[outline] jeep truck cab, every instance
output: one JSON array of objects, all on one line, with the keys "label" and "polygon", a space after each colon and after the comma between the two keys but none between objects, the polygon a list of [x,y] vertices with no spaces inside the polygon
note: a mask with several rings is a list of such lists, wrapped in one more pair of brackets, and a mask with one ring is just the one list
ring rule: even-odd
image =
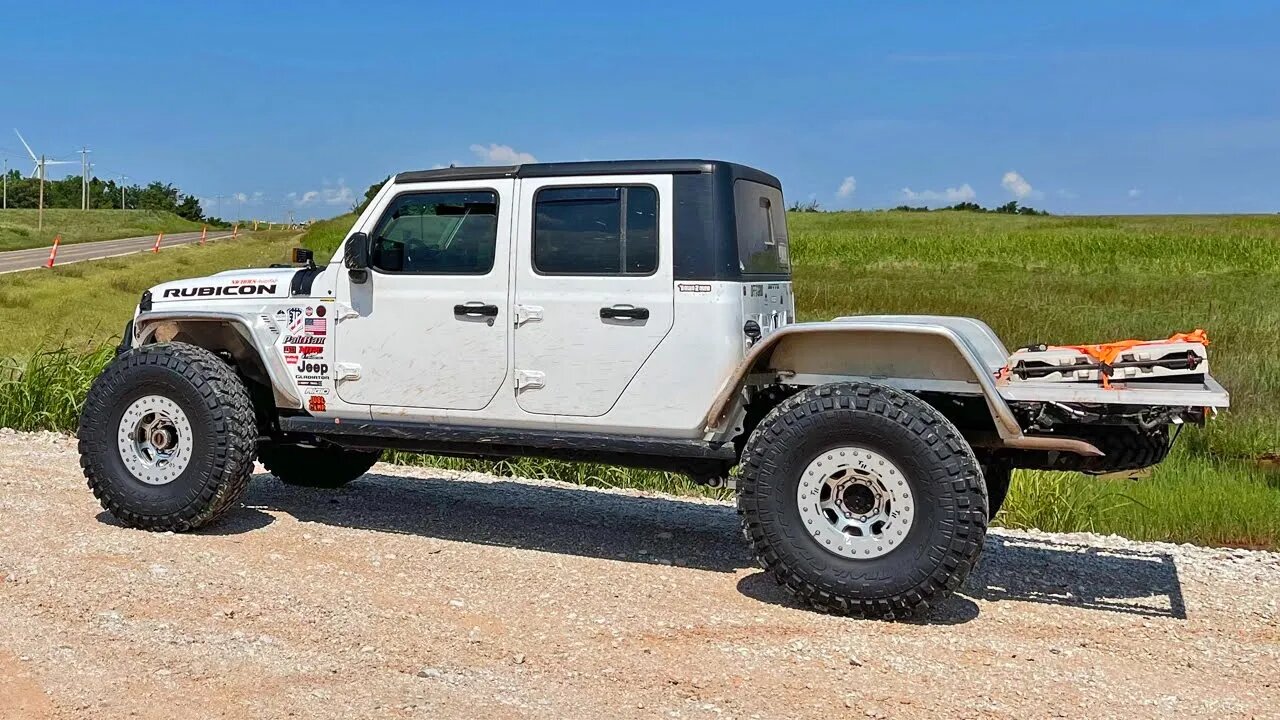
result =
[{"label": "jeep truck cab", "polygon": [[536,456],[684,472],[702,483],[735,485],[745,534],[762,565],[801,600],[819,608],[863,616],[902,617],[926,608],[957,588],[978,557],[989,517],[999,508],[1015,466],[1104,472],[1154,465],[1168,452],[1171,423],[1200,422],[1229,399],[1208,373],[1202,346],[1138,345],[1104,363],[1049,347],[1010,354],[986,324],[962,317],[860,316],[797,324],[784,200],[779,179],[753,168],[714,160],[655,160],[453,168],[396,174],[371,201],[328,266],[272,267],[167,283],[145,292],[116,359],[93,384],[79,431],[86,478],[103,505],[125,524],[146,529],[185,530],[208,524],[234,505],[259,460],[285,483],[334,488],[363,475],[386,448],[467,457]]}]

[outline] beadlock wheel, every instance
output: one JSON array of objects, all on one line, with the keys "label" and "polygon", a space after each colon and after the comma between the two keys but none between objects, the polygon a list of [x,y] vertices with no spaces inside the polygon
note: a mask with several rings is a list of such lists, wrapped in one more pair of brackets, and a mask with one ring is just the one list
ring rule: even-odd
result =
[{"label": "beadlock wheel", "polygon": [[117,432],[117,443],[122,461],[131,473],[141,482],[151,485],[166,485],[182,474],[192,457],[193,437],[191,425],[185,413],[172,399],[158,395],[147,395],[131,403],[122,415]]},{"label": "beadlock wheel", "polygon": [[915,505],[911,490],[900,469],[884,456],[864,448],[849,446],[836,448],[818,455],[806,468],[797,487],[797,503],[807,532],[828,551],[845,558],[862,559],[879,557],[894,550],[903,540],[910,529],[915,515]]},{"label": "beadlock wheel", "polygon": [[181,532],[205,526],[233,508],[244,491],[253,471],[259,431],[249,390],[228,364],[209,350],[184,343],[162,343],[131,349],[116,357],[95,380],[87,395],[78,428],[80,461],[88,486],[106,510],[125,526],[150,530]]}]

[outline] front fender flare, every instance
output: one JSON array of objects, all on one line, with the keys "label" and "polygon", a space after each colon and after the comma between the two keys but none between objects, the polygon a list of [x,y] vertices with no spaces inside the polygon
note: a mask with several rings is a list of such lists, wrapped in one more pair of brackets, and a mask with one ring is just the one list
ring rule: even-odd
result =
[{"label": "front fender flare", "polygon": [[175,310],[161,311],[140,312],[133,321],[132,347],[143,344],[156,333],[161,324],[168,322],[181,323],[223,323],[234,329],[258,356],[271,382],[276,407],[302,408],[302,400],[295,388],[283,358],[273,351],[273,346],[261,339],[273,334],[259,315],[247,316],[238,313],[219,311]]}]

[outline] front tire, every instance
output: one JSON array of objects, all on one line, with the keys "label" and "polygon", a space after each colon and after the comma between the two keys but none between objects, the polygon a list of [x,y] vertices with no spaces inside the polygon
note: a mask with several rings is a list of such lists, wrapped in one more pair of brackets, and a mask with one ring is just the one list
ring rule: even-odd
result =
[{"label": "front tire", "polygon": [[841,383],[810,388],[783,402],[762,421],[745,445],[737,500],[745,535],[761,565],[789,592],[810,607],[839,614],[886,619],[911,617],[938,603],[961,585],[981,553],[987,525],[987,496],[976,458],[956,428],[936,410],[912,395],[873,384]]},{"label": "front tire", "polygon": [[207,525],[225,513],[242,495],[252,473],[258,433],[253,406],[244,383],[227,364],[206,349],[183,343],[165,343],[144,346],[119,355],[92,384],[80,420],[78,432],[81,463],[87,483],[105,510],[126,526],[157,531],[187,531]]},{"label": "front tire", "polygon": [[266,469],[286,484],[311,488],[334,489],[341,487],[365,474],[380,458],[382,452],[353,450],[336,447],[307,447],[283,445],[263,446],[259,448],[259,457]]}]

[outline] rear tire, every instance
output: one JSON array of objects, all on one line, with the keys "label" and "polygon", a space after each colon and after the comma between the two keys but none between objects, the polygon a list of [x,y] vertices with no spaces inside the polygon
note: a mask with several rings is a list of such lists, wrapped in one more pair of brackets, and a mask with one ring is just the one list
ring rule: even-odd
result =
[{"label": "rear tire", "polygon": [[252,472],[258,434],[253,407],[246,386],[227,364],[204,348],[182,343],[146,345],[118,356],[93,383],[81,415],[78,432],[81,463],[87,483],[105,510],[126,526],[157,531],[185,531],[205,526],[225,513],[243,494]]},{"label": "rear tire", "polygon": [[1011,485],[1012,473],[1012,466],[1008,459],[988,459],[980,465],[987,492],[988,510],[988,521],[993,520],[1003,505]]},{"label": "rear tire", "polygon": [[377,462],[381,455],[381,451],[363,451],[332,447],[311,448],[285,445],[263,446],[259,450],[259,458],[268,471],[287,484],[296,486],[326,489],[337,489],[362,476]]},{"label": "rear tire", "polygon": [[[893,619],[911,617],[941,601],[961,586],[982,551],[987,522],[987,498],[976,458],[959,432],[944,416],[918,398],[887,387],[857,383],[840,383],[810,388],[784,401],[762,421],[746,443],[738,489],[738,505],[745,535],[761,565],[800,602],[823,611],[868,618]],[[855,529],[854,525],[869,518],[872,524]],[[831,496],[844,499],[843,504],[831,502]],[[853,492],[853,484],[870,488]]]}]

